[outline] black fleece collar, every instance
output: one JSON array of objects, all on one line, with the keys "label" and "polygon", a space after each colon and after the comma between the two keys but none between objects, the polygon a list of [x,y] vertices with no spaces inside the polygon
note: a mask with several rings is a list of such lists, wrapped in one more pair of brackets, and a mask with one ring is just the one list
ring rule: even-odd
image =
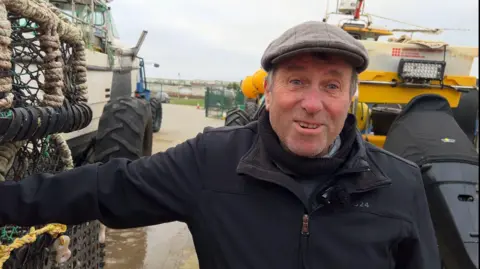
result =
[{"label": "black fleece collar", "polygon": [[354,142],[356,141],[356,131],[355,126],[356,122],[354,117],[349,116],[345,122],[345,125],[340,135],[341,141],[341,145],[337,152],[332,156],[327,158],[317,157],[319,158],[311,158],[299,156],[284,149],[278,137],[271,126],[268,111],[263,112],[258,121],[258,132],[264,149],[271,160],[281,169],[285,171],[289,171],[293,176],[303,178],[313,176],[333,174],[345,163],[352,151]]}]

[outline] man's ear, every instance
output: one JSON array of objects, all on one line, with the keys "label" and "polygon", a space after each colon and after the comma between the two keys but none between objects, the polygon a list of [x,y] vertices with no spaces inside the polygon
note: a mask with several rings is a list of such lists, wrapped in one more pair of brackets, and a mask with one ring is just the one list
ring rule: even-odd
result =
[{"label": "man's ear", "polygon": [[269,89],[269,86],[267,80],[264,81],[264,86],[265,106],[265,110],[268,111],[270,106],[272,96],[271,95],[271,89]]}]

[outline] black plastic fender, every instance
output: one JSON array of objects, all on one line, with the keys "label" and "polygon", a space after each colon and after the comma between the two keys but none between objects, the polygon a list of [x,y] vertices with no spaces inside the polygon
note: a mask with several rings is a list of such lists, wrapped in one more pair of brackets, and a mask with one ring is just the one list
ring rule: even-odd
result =
[{"label": "black plastic fender", "polygon": [[434,225],[439,246],[439,250],[446,269],[454,269],[458,268],[467,269],[478,269],[478,216],[478,194],[477,190],[478,186],[478,165],[468,164],[470,163],[451,162],[453,163],[440,163],[426,164],[422,166],[422,175],[426,193],[429,204],[432,220]]}]

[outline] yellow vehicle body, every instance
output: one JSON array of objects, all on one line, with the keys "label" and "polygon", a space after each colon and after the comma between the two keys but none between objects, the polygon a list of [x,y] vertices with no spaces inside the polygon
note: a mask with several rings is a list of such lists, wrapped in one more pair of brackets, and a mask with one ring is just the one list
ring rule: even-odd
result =
[{"label": "yellow vehicle body", "polygon": [[246,98],[253,99],[257,99],[263,95],[264,91],[264,87],[265,79],[267,75],[267,72],[262,69],[260,69],[251,75],[245,77],[241,84],[241,88],[242,92]]},{"label": "yellow vehicle body", "polygon": [[[369,52],[370,62],[368,69],[359,75],[358,94],[352,104],[352,108],[356,105],[356,109],[351,109],[352,113],[356,115],[359,130],[363,132],[363,139],[382,148],[386,139],[386,133],[377,134],[370,131],[371,126],[375,126],[375,122],[372,118],[372,110],[365,108],[374,105],[399,105],[399,107],[408,103],[415,97],[424,94],[436,94],[445,98],[452,108],[456,108],[459,104],[462,93],[467,90],[476,90],[476,78],[470,75],[471,68],[474,58],[478,56],[478,48],[455,46],[433,41],[418,40],[402,37],[398,39],[392,38],[388,41],[377,41],[378,37],[391,34],[391,32],[381,29],[350,27],[341,27],[353,35],[363,34],[364,40],[360,40],[365,46]],[[422,62],[436,61],[445,62],[442,79],[433,80],[423,84],[405,82],[399,73],[401,61]]]},{"label": "yellow vehicle body", "polygon": [[267,75],[267,73],[265,70],[261,69],[259,69],[252,75],[253,84],[258,93],[258,95],[264,94],[264,87],[265,79]]},{"label": "yellow vehicle body", "polygon": [[257,89],[255,87],[253,83],[253,78],[252,76],[248,76],[242,81],[241,86],[241,88],[242,92],[246,98],[256,98],[259,93]]},{"label": "yellow vehicle body", "polygon": [[[369,120],[370,113],[370,109],[366,103],[358,103],[358,104],[355,109],[355,113],[357,121],[357,127],[361,132],[365,131],[367,127],[367,123]],[[350,108],[349,113],[351,113],[354,108],[353,103]]]},{"label": "yellow vehicle body", "polygon": [[401,86],[395,87],[387,84],[383,85],[376,85],[369,83],[373,81],[390,83],[393,80],[399,80],[397,73],[390,72],[372,71],[367,70],[359,75],[360,82],[358,100],[359,102],[393,104],[407,104],[413,97],[423,94],[437,94],[442,96],[448,100],[450,105],[452,108],[457,107],[461,96],[461,92],[448,86],[467,86],[474,87],[476,84],[476,78],[469,76],[445,76],[443,82],[445,88],[435,88],[440,83],[432,83],[432,88],[408,87]]},{"label": "yellow vehicle body", "polygon": [[[370,119],[371,110],[365,108],[369,104],[398,104],[402,105],[406,104],[416,96],[424,94],[437,94],[447,99],[452,108],[457,107],[462,93],[447,86],[466,86],[475,87],[477,78],[469,76],[445,76],[443,82],[446,87],[442,89],[438,88],[402,87],[393,87],[390,85],[372,84],[368,83],[372,81],[385,82],[390,82],[395,79],[398,79],[397,73],[385,72],[366,71],[359,76],[360,83],[357,101],[358,105],[354,113],[357,119],[357,125],[360,131],[365,131],[367,125],[365,121]],[[386,139],[386,135],[379,135],[366,133],[362,136],[365,140],[379,147],[383,147]],[[373,125],[376,122],[369,122]]]}]

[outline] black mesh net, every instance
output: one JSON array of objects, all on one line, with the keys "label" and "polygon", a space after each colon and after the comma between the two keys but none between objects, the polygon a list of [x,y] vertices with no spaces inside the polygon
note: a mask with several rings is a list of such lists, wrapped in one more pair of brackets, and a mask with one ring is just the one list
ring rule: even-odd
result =
[{"label": "black mesh net", "polygon": [[[48,235],[39,236],[35,242],[24,246],[12,252],[9,259],[4,263],[3,268],[20,269],[37,269],[41,268],[48,269],[52,268],[61,269],[72,269],[76,268],[89,269],[96,269],[103,268],[104,264],[104,246],[98,242],[98,232],[100,228],[100,223],[96,221],[68,227],[64,235],[70,236],[70,244],[71,258],[66,262],[60,265],[56,261],[56,253],[54,248],[52,247],[55,239]],[[23,236],[28,232],[27,228],[11,226],[2,228],[1,239],[2,244],[9,244],[16,238]]]},{"label": "black mesh net", "polygon": [[[67,227],[67,231],[63,234],[70,236],[70,244],[69,248],[72,254],[70,259],[59,267],[55,258],[56,252],[52,246],[55,239],[47,233],[38,236],[35,242],[23,246],[12,251],[9,258],[4,264],[3,268],[10,268],[14,269],[21,268],[29,269],[48,268],[102,268],[103,264],[103,247],[99,242],[99,235],[100,225],[98,221]],[[60,156],[61,150],[52,140],[50,136],[45,138],[28,142],[19,148],[11,167],[7,173],[6,180],[20,180],[25,177],[32,174],[44,172],[48,172],[53,173],[62,171],[66,169],[66,164],[62,161]],[[9,245],[13,243],[15,239],[25,237],[29,232],[31,227],[6,226],[0,228],[0,243],[3,245]],[[37,226],[36,230],[45,226]]]},{"label": "black mesh net", "polygon": [[10,13],[8,17],[11,24],[12,32],[11,37],[12,59],[13,88],[14,100],[14,107],[36,106],[40,105],[39,100],[44,93],[41,89],[44,83],[44,75],[43,70],[39,67],[45,54],[41,49],[39,43],[38,24],[32,21]]},{"label": "black mesh net", "polygon": [[[58,264],[56,260],[57,251],[54,244],[58,238],[52,236],[48,233],[39,234],[34,241],[9,249],[9,257],[5,260],[6,254],[0,251],[0,261],[4,263],[0,268],[17,269],[79,268],[92,269],[102,268],[104,258],[103,245],[99,243],[100,222],[96,221],[67,227],[66,233],[60,234],[68,236],[70,240],[69,249],[71,253],[70,259],[62,264]],[[14,96],[13,108],[29,108],[41,106],[42,95],[46,94],[42,90],[44,83],[44,72],[41,68],[45,54],[40,45],[39,38],[41,34],[38,23],[9,12],[8,16],[12,30],[10,47],[12,54],[12,92]],[[60,145],[53,135],[41,136],[41,132],[47,132],[48,127],[37,128],[18,127],[20,134],[15,134],[17,138],[22,137],[23,141],[16,140],[15,154],[7,168],[5,175],[5,180],[19,181],[26,176],[45,172],[52,173],[57,173],[71,168],[71,163],[65,160],[65,156],[69,156],[69,150]],[[76,71],[73,65],[74,59],[75,46],[61,41],[61,52],[64,65],[64,91],[66,111],[69,111],[68,104],[78,104],[79,94],[75,87]],[[0,228],[0,243],[3,248],[14,245],[31,233],[31,227],[5,226]],[[85,116],[77,117],[68,117],[64,115],[65,120],[56,123],[62,125],[52,129],[59,130],[66,126],[79,128],[87,122]],[[35,115],[41,119],[49,110],[38,110]],[[38,231],[46,226],[33,227]],[[26,111],[33,113],[34,109]],[[69,109],[74,113],[75,109]],[[26,120],[28,115],[24,115]]]},{"label": "black mesh net", "polygon": [[64,95],[70,103],[74,103],[78,102],[79,93],[75,86],[76,84],[76,71],[73,65],[74,58],[73,55],[75,48],[75,46],[68,43],[62,42],[60,50],[61,50],[64,63]]}]

